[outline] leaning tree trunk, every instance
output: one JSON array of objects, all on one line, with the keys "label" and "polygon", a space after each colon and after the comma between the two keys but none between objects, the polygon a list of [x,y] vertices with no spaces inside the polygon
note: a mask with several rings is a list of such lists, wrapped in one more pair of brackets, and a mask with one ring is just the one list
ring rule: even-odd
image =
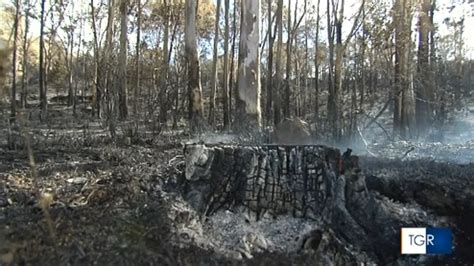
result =
[{"label": "leaning tree trunk", "polygon": [[197,2],[196,0],[186,0],[185,17],[186,17],[185,26],[185,44],[186,56],[188,67],[188,88],[189,106],[188,110],[190,123],[192,132],[196,132],[202,130],[204,126],[202,95],[202,90],[200,78],[200,68],[197,50],[196,18]]},{"label": "leaning tree trunk", "polygon": [[240,38],[239,56],[242,60],[239,65],[237,94],[236,113],[236,121],[239,121],[236,126],[240,126],[238,129],[248,131],[259,130],[261,126],[260,91],[260,58],[259,53],[260,15],[260,0],[242,1],[241,33]]}]

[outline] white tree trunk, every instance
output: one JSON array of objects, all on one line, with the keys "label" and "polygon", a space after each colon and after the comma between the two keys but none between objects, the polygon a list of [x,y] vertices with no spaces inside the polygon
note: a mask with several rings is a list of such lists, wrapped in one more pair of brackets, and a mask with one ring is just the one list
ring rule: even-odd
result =
[{"label": "white tree trunk", "polygon": [[249,0],[242,2],[241,34],[240,39],[240,50],[242,62],[239,64],[237,96],[237,121],[243,122],[241,129],[260,128],[261,124],[260,89],[260,60],[258,48],[259,48],[260,18],[260,0]]}]

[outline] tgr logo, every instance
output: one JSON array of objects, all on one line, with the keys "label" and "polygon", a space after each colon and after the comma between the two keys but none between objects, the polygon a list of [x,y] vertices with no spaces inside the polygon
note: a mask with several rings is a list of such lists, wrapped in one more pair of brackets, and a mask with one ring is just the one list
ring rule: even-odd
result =
[{"label": "tgr logo", "polygon": [[453,248],[452,243],[452,233],[450,228],[401,228],[401,254],[447,254],[451,253]]}]

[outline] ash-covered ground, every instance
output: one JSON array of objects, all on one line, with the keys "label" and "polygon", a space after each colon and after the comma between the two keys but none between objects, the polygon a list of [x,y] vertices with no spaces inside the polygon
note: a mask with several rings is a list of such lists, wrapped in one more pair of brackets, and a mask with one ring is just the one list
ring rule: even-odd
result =
[{"label": "ash-covered ground", "polygon": [[[361,157],[360,164],[370,198],[376,208],[374,215],[387,214],[398,219],[402,225],[421,226],[448,226],[454,229],[455,253],[445,256],[403,256],[399,254],[399,238],[384,238],[397,232],[383,232],[385,219],[369,220],[373,224],[360,224],[369,242],[365,247],[352,237],[358,232],[344,232],[320,218],[314,220],[295,218],[290,214],[275,217],[266,215],[256,222],[244,209],[221,210],[208,217],[200,216],[182,196],[180,184],[184,171],[183,143],[196,141],[180,133],[164,133],[160,138],[145,136],[138,142],[122,139],[114,144],[107,140],[105,130],[91,123],[86,131],[83,123],[74,125],[79,130],[71,131],[62,130],[59,123],[48,127],[33,126],[31,140],[36,167],[36,175],[32,172],[25,149],[9,150],[4,142],[0,149],[0,246],[0,264],[111,264],[126,265],[131,264],[200,265],[219,264],[338,265],[367,263],[372,264],[403,265],[416,263],[457,265],[474,263],[474,233],[472,227],[474,208],[474,148],[472,142],[416,144],[402,141],[369,145],[368,150],[377,157],[366,154]],[[233,141],[233,136],[209,137],[205,141],[224,142]],[[367,212],[356,212],[351,215],[362,217],[369,216]],[[370,247],[379,247],[375,253]]]}]

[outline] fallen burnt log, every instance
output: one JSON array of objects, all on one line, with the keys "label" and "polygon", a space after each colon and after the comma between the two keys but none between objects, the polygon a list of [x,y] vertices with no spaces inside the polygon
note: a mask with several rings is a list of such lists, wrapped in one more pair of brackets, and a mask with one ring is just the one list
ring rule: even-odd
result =
[{"label": "fallen burnt log", "polygon": [[354,162],[358,158],[339,154],[339,150],[319,145],[218,145],[190,144],[185,147],[186,166],[184,185],[184,197],[202,215],[211,215],[219,209],[237,210],[242,206],[255,220],[266,214],[274,215],[291,214],[295,217],[317,220],[327,228],[336,232],[337,236],[358,249],[363,251],[374,261],[382,263],[392,262],[400,258],[400,228],[412,226],[431,226],[436,224],[433,218],[427,215],[423,210],[393,202],[384,197],[378,197],[367,189],[364,176],[355,165],[347,166],[347,162]]}]

